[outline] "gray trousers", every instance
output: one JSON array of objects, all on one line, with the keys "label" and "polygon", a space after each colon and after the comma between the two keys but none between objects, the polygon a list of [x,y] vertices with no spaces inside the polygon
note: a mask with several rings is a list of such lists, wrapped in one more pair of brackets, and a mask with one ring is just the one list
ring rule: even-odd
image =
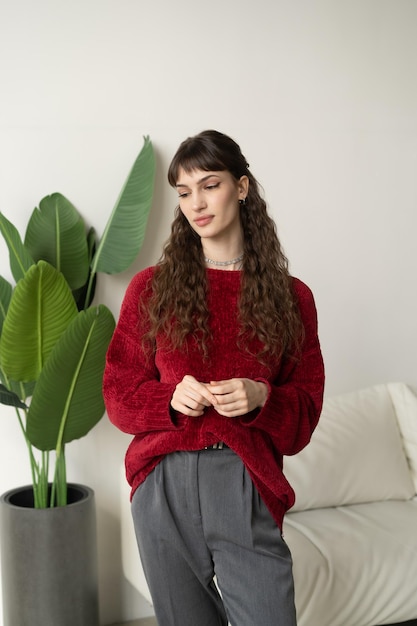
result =
[{"label": "gray trousers", "polygon": [[[132,513],[140,554],[159,626],[226,626],[229,621],[232,626],[296,626],[291,555],[280,531],[254,486],[240,458],[229,448],[218,450],[211,449],[195,452],[179,452],[167,455],[135,492],[132,503]],[[213,580],[216,575],[220,595]]]}]

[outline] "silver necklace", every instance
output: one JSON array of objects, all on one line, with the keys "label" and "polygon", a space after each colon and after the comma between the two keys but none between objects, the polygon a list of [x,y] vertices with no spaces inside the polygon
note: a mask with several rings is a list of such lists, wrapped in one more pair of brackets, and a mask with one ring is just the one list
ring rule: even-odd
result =
[{"label": "silver necklace", "polygon": [[217,261],[210,259],[206,257],[204,259],[207,264],[212,264],[212,265],[221,267],[228,266],[239,263],[243,260],[244,254],[242,253],[241,255],[235,258],[228,261]]}]

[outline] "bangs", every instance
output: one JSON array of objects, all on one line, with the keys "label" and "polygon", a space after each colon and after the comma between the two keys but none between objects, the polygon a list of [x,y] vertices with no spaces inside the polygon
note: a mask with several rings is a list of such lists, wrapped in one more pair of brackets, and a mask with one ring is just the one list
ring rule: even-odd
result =
[{"label": "bangs", "polygon": [[207,146],[195,145],[191,143],[182,150],[180,148],[172,161],[168,171],[168,180],[171,186],[175,187],[178,180],[179,170],[182,169],[188,174],[195,170],[210,171],[225,171],[227,168],[224,162],[220,157],[220,155],[216,154],[212,150],[208,150]]}]

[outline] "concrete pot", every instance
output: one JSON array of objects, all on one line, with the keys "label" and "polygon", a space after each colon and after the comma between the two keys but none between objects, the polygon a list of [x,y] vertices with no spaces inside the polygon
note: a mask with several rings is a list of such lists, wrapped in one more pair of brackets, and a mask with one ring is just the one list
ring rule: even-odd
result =
[{"label": "concrete pot", "polygon": [[10,490],[0,497],[0,532],[4,626],[98,626],[98,590],[96,526],[94,493],[90,488],[76,484],[68,484],[68,506],[40,509],[33,509],[33,492],[31,486]]}]

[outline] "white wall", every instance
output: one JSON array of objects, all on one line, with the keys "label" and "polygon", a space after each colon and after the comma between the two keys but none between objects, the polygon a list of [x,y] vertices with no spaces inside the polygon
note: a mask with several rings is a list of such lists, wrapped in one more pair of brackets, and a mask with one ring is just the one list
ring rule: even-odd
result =
[{"label": "white wall", "polygon": [[[294,273],[306,281],[315,293],[319,312],[321,340],[327,367],[327,393],[337,393],[379,382],[401,380],[416,386],[417,313],[416,264],[417,200],[417,3],[413,0],[212,0],[203,4],[190,0],[77,0],[62,2],[55,0],[0,0],[0,209],[23,230],[30,212],[42,197],[55,191],[65,193],[100,233],[145,134],[150,134],[158,156],[158,172],[155,199],[145,245],[132,269],[117,277],[100,277],[98,299],[107,303],[117,314],[124,291],[133,273],[156,260],[168,232],[176,197],[165,182],[166,167],[181,139],[205,128],[216,128],[236,137],[263,186]],[[91,484],[97,494],[100,561],[100,597],[102,624],[149,614],[151,610],[122,577],[119,541],[119,470],[128,440],[104,419],[88,437],[68,447],[70,479]],[[0,492],[28,481],[29,473],[22,440],[10,411],[1,406]],[[1,272],[8,276],[5,247],[0,245]]]}]

